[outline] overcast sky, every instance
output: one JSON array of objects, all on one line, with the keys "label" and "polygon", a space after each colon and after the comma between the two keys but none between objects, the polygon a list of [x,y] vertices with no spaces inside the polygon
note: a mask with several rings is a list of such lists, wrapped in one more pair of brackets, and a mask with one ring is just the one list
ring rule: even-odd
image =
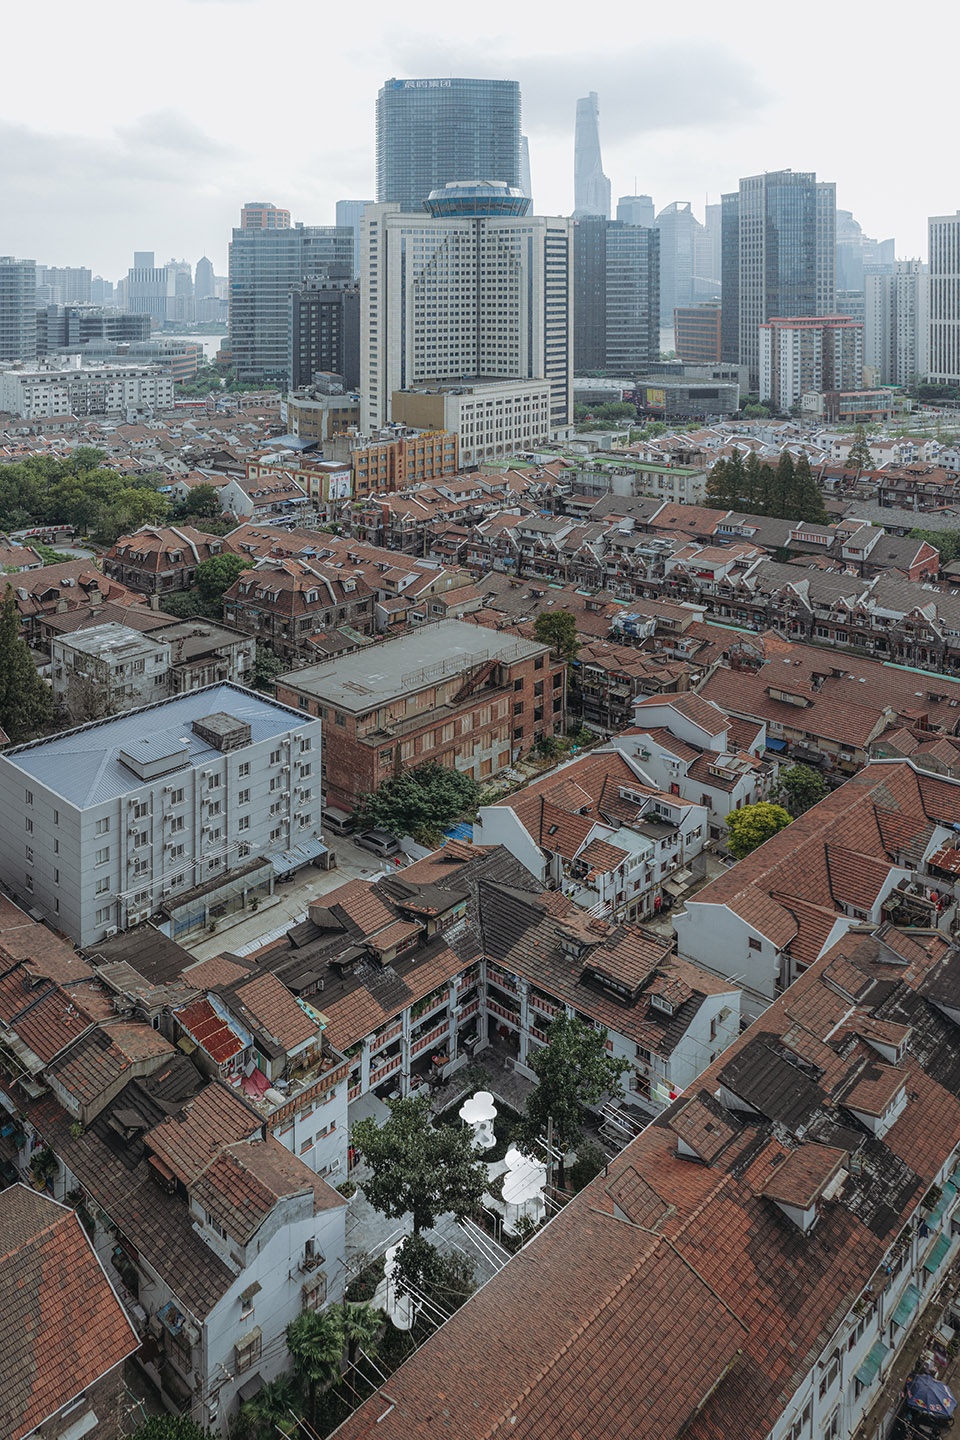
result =
[{"label": "overcast sky", "polygon": [[287,0],[84,0],[47,0],[43,6],[4,6],[4,72],[0,95],[0,250],[53,265],[85,265],[113,280],[125,272],[136,248],[195,261],[204,251],[225,274],[230,231],[245,200],[271,200],[305,223],[333,224],[336,199],[374,196],[374,111],[377,92],[385,77],[473,76],[520,80],[537,212],[569,214],[573,204],[572,157],[575,101],[590,90],[598,91],[604,163],[614,194],[651,193],[658,210],[673,200],[690,200],[698,214],[743,175],[788,167],[837,182],[838,206],[852,210],[869,236],[896,238],[898,256],[926,255],[926,217],[960,208],[955,95],[947,57],[939,71],[936,46],[956,29],[955,11],[940,0],[911,15],[843,0],[815,0],[788,8],[747,0],[735,6],[691,0],[675,5],[530,3],[526,0],[488,0],[470,7],[434,0],[406,6]]}]

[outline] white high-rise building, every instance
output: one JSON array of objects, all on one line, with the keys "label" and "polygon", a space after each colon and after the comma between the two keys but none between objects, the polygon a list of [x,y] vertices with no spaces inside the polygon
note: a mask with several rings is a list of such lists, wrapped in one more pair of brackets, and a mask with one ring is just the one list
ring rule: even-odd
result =
[{"label": "white high-rise building", "polygon": [[933,383],[960,384],[960,209],[953,215],[929,217],[930,352],[929,359],[929,378]]},{"label": "white high-rise building", "polygon": [[364,214],[361,247],[361,357],[362,429],[371,434],[391,420],[392,393],[423,384],[486,380],[547,380],[551,389],[551,431],[561,435],[572,421],[572,328],[573,278],[571,222],[565,218],[528,215],[529,201],[517,189],[481,180],[434,191],[424,215],[404,214],[395,202],[368,207]]},{"label": "white high-rise building", "polygon": [[927,267],[919,259],[896,261],[894,274],[867,274],[865,281],[865,309],[864,364],[875,371],[878,382],[882,385],[908,385],[918,377],[925,377],[929,369],[929,275]]}]

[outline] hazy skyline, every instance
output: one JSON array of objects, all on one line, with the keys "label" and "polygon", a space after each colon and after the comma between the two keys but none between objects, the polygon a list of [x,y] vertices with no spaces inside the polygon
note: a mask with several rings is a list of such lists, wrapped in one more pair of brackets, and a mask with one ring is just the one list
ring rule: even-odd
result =
[{"label": "hazy skyline", "polygon": [[[30,57],[30,64],[8,65],[0,105],[0,250],[51,265],[85,265],[113,280],[125,273],[136,248],[195,262],[205,252],[225,274],[230,231],[245,200],[271,200],[307,224],[333,224],[335,200],[374,195],[374,101],[387,77],[473,76],[519,80],[537,212],[568,215],[573,210],[573,143],[576,99],[598,91],[603,162],[614,195],[650,193],[658,211],[673,200],[690,200],[697,216],[744,175],[788,167],[836,182],[838,207],[852,210],[869,236],[896,239],[897,255],[926,257],[926,216],[960,209],[960,179],[928,137],[953,133],[950,86],[937,78],[929,43],[941,5],[913,28],[866,22],[861,11],[816,0],[789,20],[750,0],[734,13],[695,0],[676,13],[645,12],[639,37],[633,9],[615,4],[593,36],[558,14],[493,0],[477,12],[423,0],[402,31],[396,12],[373,0],[360,28],[347,6],[318,11],[301,0],[174,0],[149,12],[112,0],[91,0],[83,8],[50,0],[41,17],[20,6],[5,17],[8,56]],[[928,74],[919,118],[909,128],[901,117],[903,89]]]}]

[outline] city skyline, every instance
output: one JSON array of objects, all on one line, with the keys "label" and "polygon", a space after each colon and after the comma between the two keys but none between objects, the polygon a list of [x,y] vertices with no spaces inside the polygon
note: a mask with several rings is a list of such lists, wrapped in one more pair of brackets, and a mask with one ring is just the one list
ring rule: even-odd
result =
[{"label": "city skyline", "polygon": [[[834,55],[849,53],[879,99],[903,67],[921,63],[919,34],[898,39],[896,73],[884,35],[834,9],[789,33],[790,66],[783,65],[784,34],[757,5],[742,13],[735,35],[721,14],[698,5],[680,17],[657,16],[645,30],[642,43],[551,28],[547,54],[540,19],[494,0],[478,21],[428,1],[417,10],[416,29],[400,30],[392,14],[375,4],[361,41],[345,11],[325,21],[325,73],[321,101],[288,37],[310,18],[301,0],[268,9],[263,0],[170,0],[169,22],[151,38],[149,65],[110,66],[110,84],[86,84],[78,105],[76,57],[84,54],[86,80],[99,64],[121,59],[127,12],[114,0],[96,0],[81,13],[55,0],[40,47],[23,10],[10,17],[10,48],[42,57],[46,84],[41,107],[29,67],[11,68],[0,105],[0,193],[4,198],[3,251],[50,265],[84,265],[114,280],[126,271],[133,249],[153,248],[159,257],[210,255],[219,274],[225,273],[228,235],[245,200],[265,194],[306,224],[333,224],[336,200],[375,194],[375,103],[387,76],[513,79],[520,83],[536,213],[568,215],[573,211],[573,139],[577,99],[595,89],[600,99],[604,166],[614,194],[651,193],[658,207],[689,199],[698,217],[742,176],[789,167],[829,175],[837,181],[839,206],[852,210],[870,236],[896,236],[898,256],[926,256],[926,218],[956,209],[956,185],[934,149],[913,154],[894,134],[880,143],[860,86],[837,86],[829,106],[811,103],[810,84],[822,68],[825,33]],[[229,103],[227,96],[254,92],[265,74],[286,73],[283,110]],[[946,133],[948,94],[932,86],[924,101],[927,133]]]}]

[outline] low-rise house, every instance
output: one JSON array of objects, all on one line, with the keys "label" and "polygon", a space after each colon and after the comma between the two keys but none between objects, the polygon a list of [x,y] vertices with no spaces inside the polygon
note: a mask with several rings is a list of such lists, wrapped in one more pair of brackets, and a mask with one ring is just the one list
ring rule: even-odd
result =
[{"label": "low-rise house", "polygon": [[259,561],[254,568],[242,572],[223,596],[224,618],[239,629],[269,643],[279,656],[294,663],[311,657],[307,646],[311,635],[346,626],[362,636],[370,634],[374,627],[374,593],[363,577],[336,571],[319,561],[309,562],[298,559],[270,559]]},{"label": "low-rise house", "polygon": [[45,623],[53,617],[75,613],[84,615],[95,614],[105,603],[117,608],[142,605],[142,596],[124,584],[105,578],[90,560],[73,560],[22,572],[17,575],[13,591],[24,637],[31,648],[42,648],[45,640]]},{"label": "low-rise house", "polygon": [[766,733],[764,724],[732,717],[700,695],[686,695],[640,698],[634,703],[634,724],[613,737],[612,744],[629,757],[656,787],[702,805],[709,812],[711,837],[722,838],[730,812],[765,798],[774,775],[774,767],[766,758]]},{"label": "low-rise house", "polygon": [[675,922],[679,952],[719,974],[736,975],[744,990],[744,1010],[756,1016],[854,925],[890,922],[952,936],[957,920],[955,825],[960,789],[958,782],[922,771],[908,761],[876,761],[689,898]]},{"label": "low-rise house", "polygon": [[240,520],[265,520],[273,516],[295,515],[309,506],[308,496],[303,487],[286,472],[271,473],[266,476],[231,477],[220,491],[223,507]]},{"label": "low-rise house", "polygon": [[103,1440],[118,1440],[127,1433],[122,1364],[141,1344],[92,1246],[77,1211],[17,1182],[0,1192],[0,1320],[4,1357],[0,1373],[0,1431],[10,1440],[70,1440],[94,1431]]},{"label": "low-rise house", "polygon": [[191,589],[195,585],[197,568],[203,562],[223,552],[225,548],[221,539],[184,526],[145,527],[128,536],[121,536],[105,555],[103,561],[105,574],[146,595],[163,594]]},{"label": "low-rise house", "polygon": [[335,1432],[336,1440],[422,1440],[442,1408],[457,1417],[457,1440],[510,1434],[516,1440],[576,1440],[584,1434],[630,1434],[682,1440],[818,1440],[873,1432],[891,1410],[925,1340],[950,1318],[947,1282],[958,1253],[957,1186],[960,1179],[960,1111],[954,1079],[960,1056],[954,1000],[959,957],[940,937],[858,927],[828,952],[689,1088]]},{"label": "low-rise house", "polygon": [[707,807],[655,788],[640,768],[617,750],[600,750],[569,763],[498,802],[480,808],[474,834],[479,844],[504,844],[538,881],[559,889],[591,915],[642,920],[670,907],[703,868],[703,853],[708,837]]}]

